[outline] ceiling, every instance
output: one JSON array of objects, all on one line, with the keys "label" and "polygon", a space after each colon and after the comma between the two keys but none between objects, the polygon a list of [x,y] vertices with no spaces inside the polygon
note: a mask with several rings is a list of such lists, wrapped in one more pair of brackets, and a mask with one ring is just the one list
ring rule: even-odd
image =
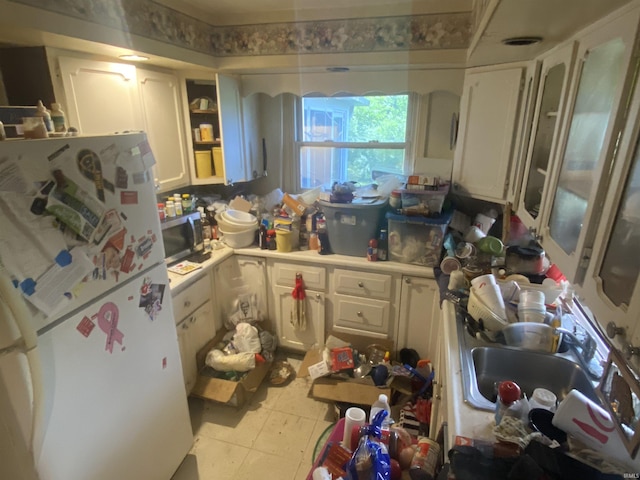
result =
[{"label": "ceiling", "polygon": [[[474,4],[486,7],[466,53],[462,50],[430,50],[384,54],[377,53],[344,55],[346,62],[353,62],[353,55],[367,59],[364,63],[369,68],[426,68],[474,66],[532,59],[570,37],[576,32],[610,12],[634,0],[321,0],[153,0],[214,26],[249,25],[270,23],[400,16],[424,14],[472,12]],[[11,24],[0,27],[0,42],[22,45],[44,45],[57,48],[80,51],[106,58],[114,58],[123,53],[130,53],[128,49],[67,36],[40,30],[30,30]],[[196,64],[203,67],[238,73],[248,69],[263,71],[268,62],[260,57],[233,57],[220,59],[198,53],[200,59],[190,58],[189,65],[179,53],[165,56],[152,55],[148,64],[177,69],[192,68]],[[310,67],[324,69],[329,62],[335,62],[339,55],[289,55],[278,68],[285,71]],[[543,41],[536,45],[525,47],[509,47],[501,44],[502,39],[515,36],[542,36]]]}]

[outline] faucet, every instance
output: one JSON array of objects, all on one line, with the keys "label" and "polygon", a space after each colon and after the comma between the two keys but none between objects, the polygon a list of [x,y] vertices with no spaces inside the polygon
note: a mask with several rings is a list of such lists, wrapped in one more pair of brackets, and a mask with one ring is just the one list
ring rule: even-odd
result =
[{"label": "faucet", "polygon": [[596,352],[597,346],[595,341],[589,334],[585,332],[584,336],[584,340],[582,341],[572,332],[566,329],[562,328],[556,328],[554,333],[559,334],[569,337],[571,344],[581,349],[581,355],[583,360],[587,365],[593,359]]}]

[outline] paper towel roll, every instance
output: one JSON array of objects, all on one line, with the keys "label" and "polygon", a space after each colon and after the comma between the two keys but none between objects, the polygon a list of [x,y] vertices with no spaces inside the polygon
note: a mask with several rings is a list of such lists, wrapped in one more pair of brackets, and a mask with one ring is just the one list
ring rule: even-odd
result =
[{"label": "paper towel roll", "polygon": [[354,427],[358,428],[364,425],[366,421],[366,414],[364,410],[358,407],[351,407],[346,410],[345,417],[343,439],[342,445],[350,450],[354,450],[357,445],[351,445],[351,441],[352,431]]}]

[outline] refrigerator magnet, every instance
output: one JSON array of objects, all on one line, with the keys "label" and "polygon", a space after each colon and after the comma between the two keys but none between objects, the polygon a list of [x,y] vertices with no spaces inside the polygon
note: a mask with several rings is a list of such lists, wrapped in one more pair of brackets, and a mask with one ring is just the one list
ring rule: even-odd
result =
[{"label": "refrigerator magnet", "polygon": [[113,354],[113,347],[116,342],[123,346],[124,333],[118,329],[119,309],[113,302],[105,302],[97,313],[90,318],[97,320],[98,327],[106,334],[106,339],[105,350]]},{"label": "refrigerator magnet", "polygon": [[120,194],[120,198],[121,204],[126,205],[133,205],[138,204],[138,192],[136,191],[121,191]]},{"label": "refrigerator magnet", "polygon": [[88,338],[91,333],[95,327],[95,323],[93,323],[89,317],[85,316],[84,316],[77,326],[76,328],[83,336]]}]

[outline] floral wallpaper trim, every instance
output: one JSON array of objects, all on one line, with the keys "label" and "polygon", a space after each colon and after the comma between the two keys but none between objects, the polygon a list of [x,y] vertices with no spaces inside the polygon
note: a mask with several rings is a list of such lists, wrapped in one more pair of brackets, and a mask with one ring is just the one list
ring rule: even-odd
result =
[{"label": "floral wallpaper trim", "polygon": [[193,17],[150,0],[9,0],[14,2],[64,15],[177,46],[219,57],[238,56],[382,52],[443,49],[466,49],[469,45],[471,34],[471,13],[460,13],[299,22],[232,26],[213,26]]}]

